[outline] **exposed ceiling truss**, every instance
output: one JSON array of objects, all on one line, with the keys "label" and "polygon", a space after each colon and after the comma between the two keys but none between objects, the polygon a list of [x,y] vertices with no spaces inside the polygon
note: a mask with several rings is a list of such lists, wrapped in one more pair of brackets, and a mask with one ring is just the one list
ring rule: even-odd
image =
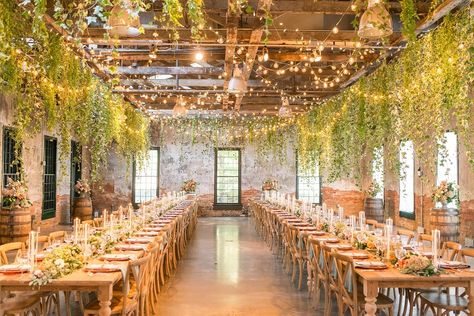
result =
[{"label": "exposed ceiling truss", "polygon": [[[394,34],[384,41],[361,41],[351,23],[354,18],[351,1],[277,0],[249,0],[256,12],[252,14],[229,9],[238,0],[205,0],[207,27],[203,32],[203,39],[197,43],[192,39],[190,30],[186,28],[178,29],[180,41],[176,42],[169,39],[169,32],[154,20],[154,16],[161,13],[161,1],[155,1],[150,11],[140,15],[146,33],[137,37],[109,39],[104,25],[92,25],[79,40],[84,43],[86,58],[99,75],[107,80],[118,75],[121,84],[114,90],[137,104],[141,104],[152,113],[166,112],[173,108],[178,95],[183,95],[192,109],[207,111],[237,111],[256,114],[275,113],[281,104],[281,96],[287,96],[294,111],[304,111],[321,101],[336,94],[376,68],[381,57],[392,57],[403,48],[406,40],[400,33],[400,1],[390,1],[386,3],[394,23]],[[418,34],[430,30],[449,12],[464,4],[468,0],[446,0],[430,13],[431,2],[416,2],[417,12],[421,18],[416,29]],[[241,95],[233,95],[226,92],[236,64],[243,68],[243,76],[249,91]],[[267,11],[271,12],[274,22],[269,29],[270,33],[265,37],[263,13]],[[261,60],[263,46],[268,52],[268,61]],[[46,15],[47,22],[55,29],[54,21]],[[196,52],[202,52],[203,60],[196,60]]]}]

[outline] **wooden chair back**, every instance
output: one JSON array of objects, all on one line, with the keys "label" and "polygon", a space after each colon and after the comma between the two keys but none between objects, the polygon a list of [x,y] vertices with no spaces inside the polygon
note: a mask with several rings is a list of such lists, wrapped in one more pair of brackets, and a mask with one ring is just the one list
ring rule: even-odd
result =
[{"label": "wooden chair back", "polygon": [[0,246],[0,264],[9,264],[10,262],[9,257],[12,258],[16,258],[18,255],[20,251],[25,250],[25,244],[22,242],[10,242],[12,243],[7,243]]},{"label": "wooden chair back", "polygon": [[335,269],[338,288],[338,293],[341,311],[340,310],[340,315],[344,314],[346,308],[349,308],[351,315],[354,316],[358,315],[358,302],[357,275],[356,275],[352,258],[336,252],[332,252],[331,257],[334,262]]},{"label": "wooden chair back", "polygon": [[64,241],[64,236],[65,238],[66,232],[64,231],[57,231],[49,234],[49,241],[48,241],[50,245],[57,241],[62,242]]},{"label": "wooden chair back", "polygon": [[378,223],[377,220],[371,219],[367,219],[366,222],[367,226],[368,225],[370,226],[368,227],[372,229],[375,228]]},{"label": "wooden chair back", "polygon": [[[414,232],[410,230],[404,229],[398,229],[397,232],[398,235],[405,238],[402,238],[402,243],[406,245],[411,243],[413,240],[415,236]],[[404,239],[406,240],[403,240]]]},{"label": "wooden chair back", "polygon": [[458,243],[450,241],[447,241],[443,243],[440,253],[440,257],[443,259],[452,261],[453,260],[457,258],[462,248],[462,245]]},{"label": "wooden chair back", "polygon": [[463,262],[468,263],[470,263],[467,261],[470,261],[474,263],[474,248],[465,248],[460,251],[460,258]]}]

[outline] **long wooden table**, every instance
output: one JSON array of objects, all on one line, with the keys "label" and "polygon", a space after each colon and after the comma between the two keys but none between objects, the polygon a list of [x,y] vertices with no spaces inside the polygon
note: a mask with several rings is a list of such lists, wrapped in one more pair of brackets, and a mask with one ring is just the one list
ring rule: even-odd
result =
[{"label": "long wooden table", "polygon": [[[355,269],[358,276],[363,286],[363,290],[365,297],[365,311],[367,316],[375,316],[377,308],[375,303],[379,288],[414,288],[455,287],[465,288],[468,296],[469,304],[468,309],[472,314],[474,311],[474,269],[447,270],[447,272],[436,276],[424,277],[400,273],[396,268],[390,267],[388,269],[380,270]],[[290,218],[295,222],[293,214],[286,213],[282,216],[281,210],[266,203],[261,203],[254,201],[253,203],[258,207],[263,207],[265,211],[274,213],[278,211],[280,220],[285,220],[285,218]],[[300,231],[301,236],[304,236],[317,239],[325,236],[316,236],[309,232],[305,228]]]},{"label": "long wooden table", "polygon": [[[100,305],[99,316],[107,316],[111,315],[111,309],[110,307],[113,294],[113,288],[116,283],[122,280],[122,272],[94,273],[88,273],[81,268],[68,275],[54,280],[49,284],[42,286],[38,289],[33,289],[36,291],[48,292],[53,291],[60,291],[64,292],[75,291],[97,292],[97,297]],[[12,291],[31,291],[33,290],[29,283],[31,279],[30,273],[22,274],[0,274],[0,302],[1,304],[6,293]],[[185,208],[188,211],[194,212],[197,206],[194,200],[190,205]],[[144,251],[126,251],[125,253],[133,253],[139,256]],[[126,265],[126,262],[113,262],[117,265]],[[182,209],[178,206],[170,211]],[[113,251],[116,253],[124,253],[120,251]],[[67,310],[68,316],[71,310]]]},{"label": "long wooden table", "polygon": [[366,315],[374,316],[377,308],[375,303],[379,288],[419,288],[450,287],[460,287],[465,288],[468,295],[469,303],[468,311],[474,311],[474,270],[467,269],[447,271],[448,272],[436,276],[424,277],[404,274],[394,268],[387,268],[389,269],[373,271],[361,269],[355,269],[362,283],[365,297],[365,309]]}]

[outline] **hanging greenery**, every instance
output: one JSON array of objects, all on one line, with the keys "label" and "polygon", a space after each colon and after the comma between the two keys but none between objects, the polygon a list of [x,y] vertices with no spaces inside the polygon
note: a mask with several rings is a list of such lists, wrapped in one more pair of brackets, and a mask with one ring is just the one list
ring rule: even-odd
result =
[{"label": "hanging greenery", "polygon": [[403,52],[391,63],[382,65],[375,73],[361,80],[351,87],[313,110],[298,120],[298,147],[303,161],[308,165],[318,159],[322,168],[326,168],[332,180],[348,175],[360,176],[361,169],[359,165],[361,158],[370,157],[374,149],[383,146],[385,153],[385,164],[394,171],[398,173],[398,153],[400,141],[407,139],[414,141],[417,160],[426,169],[435,170],[438,141],[447,129],[457,132],[467,148],[466,154],[471,156],[473,144],[472,138],[473,101],[468,95],[468,88],[472,84],[474,75],[468,48],[473,46],[473,34],[468,14],[465,10],[454,15],[446,17],[440,27],[418,40],[411,42]]},{"label": "hanging greenery", "polygon": [[419,18],[416,9],[414,0],[403,0],[400,2],[401,8],[400,19],[402,23],[402,34],[411,41],[416,40],[416,35],[415,31],[417,22]]},{"label": "hanging greenery", "polygon": [[77,138],[81,144],[90,150],[92,163],[91,170],[94,181],[99,175],[99,170],[106,166],[109,149],[115,143],[122,154],[130,161],[134,154],[141,160],[148,149],[148,119],[117,95],[113,95],[110,87],[102,83],[93,76],[88,66],[74,54],[69,45],[64,42],[63,38],[48,31],[43,20],[46,1],[38,0],[32,13],[26,14],[23,8],[7,0],[0,0],[0,92],[15,96],[15,118],[14,122],[16,143],[21,144],[23,140],[38,133],[44,125],[59,136],[60,158],[64,166],[70,155],[71,138]]}]

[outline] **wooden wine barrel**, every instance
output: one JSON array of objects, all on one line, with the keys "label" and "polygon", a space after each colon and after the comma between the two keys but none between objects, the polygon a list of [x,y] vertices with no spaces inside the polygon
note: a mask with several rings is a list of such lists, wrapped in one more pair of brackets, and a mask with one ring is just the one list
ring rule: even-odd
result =
[{"label": "wooden wine barrel", "polygon": [[383,200],[379,198],[366,198],[365,201],[365,208],[366,218],[368,219],[372,219],[376,220],[380,223],[384,223],[384,209]]},{"label": "wooden wine barrel", "polygon": [[81,219],[81,221],[87,220],[91,220],[92,218],[92,205],[90,197],[79,197],[74,199],[74,217]]},{"label": "wooden wine barrel", "polygon": [[441,242],[448,241],[453,241],[458,242],[459,236],[459,213],[456,209],[448,208],[433,208],[430,214],[430,223],[431,229],[436,229],[440,230]]},{"label": "wooden wine barrel", "polygon": [[11,208],[13,209],[3,208],[0,211],[0,244],[2,244],[17,241],[25,242],[28,240],[29,234],[31,230],[31,212],[29,208],[16,208]]}]

